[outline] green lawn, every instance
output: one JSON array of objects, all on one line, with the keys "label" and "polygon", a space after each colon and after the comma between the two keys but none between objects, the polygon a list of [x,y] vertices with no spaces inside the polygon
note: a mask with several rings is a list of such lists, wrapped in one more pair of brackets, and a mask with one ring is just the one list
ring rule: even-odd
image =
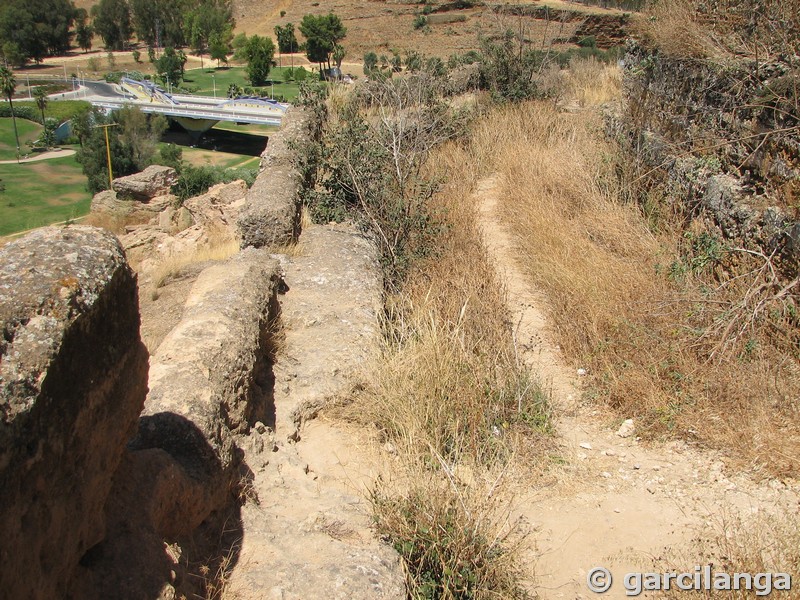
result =
[{"label": "green lawn", "polygon": [[0,237],[13,233],[82,216],[89,212],[91,196],[87,190],[87,181],[73,155],[67,157],[25,164],[0,164],[0,182],[6,189],[0,193]]},{"label": "green lawn", "polygon": [[[13,127],[13,123],[11,117],[0,118],[0,161],[13,160],[17,159],[16,152],[16,144]],[[37,139],[43,129],[42,125],[23,119],[19,118],[16,120],[20,141],[20,152],[23,156],[31,152],[28,143]]]},{"label": "green lawn", "polygon": [[[214,83],[216,83],[216,94],[218,98],[225,98],[230,84],[235,83],[241,87],[251,87],[246,75],[246,69],[242,67],[233,67],[229,68],[209,69],[192,69],[186,71],[184,79],[184,87],[197,88],[196,94],[211,96],[214,92]],[[264,94],[270,95],[274,92],[274,96],[283,96],[291,103],[298,95],[298,84],[293,82],[285,82],[290,69],[288,67],[280,68],[275,67],[269,73],[274,82],[274,87],[269,85],[254,89],[260,90]]]}]

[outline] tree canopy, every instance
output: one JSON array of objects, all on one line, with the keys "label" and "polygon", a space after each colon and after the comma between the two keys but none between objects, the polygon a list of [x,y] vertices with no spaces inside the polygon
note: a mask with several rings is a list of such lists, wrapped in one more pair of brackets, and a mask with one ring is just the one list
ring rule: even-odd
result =
[{"label": "tree canopy", "polygon": [[93,19],[93,26],[96,33],[100,35],[106,48],[110,50],[122,50],[133,34],[130,9],[126,0],[100,0],[99,4],[92,7],[91,12]]},{"label": "tree canopy", "polygon": [[270,38],[253,35],[248,38],[242,52],[247,62],[247,69],[248,77],[253,86],[261,86],[267,83],[275,52],[275,47],[273,42]]},{"label": "tree canopy", "polygon": [[183,26],[184,15],[196,2],[192,0],[130,0],[130,5],[133,22],[138,39],[150,48],[161,47],[182,47],[186,42]]},{"label": "tree canopy", "polygon": [[293,53],[299,50],[300,46],[296,37],[294,24],[290,22],[283,26],[277,25],[274,27],[274,31],[278,44],[278,48],[281,53]]},{"label": "tree canopy", "polygon": [[210,48],[213,42],[218,55],[222,48],[228,46],[233,38],[234,21],[230,4],[228,0],[202,0],[199,4],[184,14],[184,30],[191,47],[202,57]]},{"label": "tree canopy", "polygon": [[88,187],[93,194],[108,188],[108,174],[105,135],[100,125],[113,123],[118,125],[109,129],[109,144],[113,176],[118,177],[132,174],[143,169],[151,164],[159,140],[167,126],[166,119],[159,115],[144,115],[137,107],[127,107],[114,112],[109,118],[94,110],[85,117],[87,119],[85,136],[76,157],[88,179]]},{"label": "tree canopy", "polygon": [[71,0],[3,0],[0,4],[0,53],[5,60],[11,64],[20,66],[32,60],[38,63],[47,56],[67,53],[73,36],[71,29],[78,12]]},{"label": "tree canopy", "polygon": [[305,15],[299,27],[300,31],[306,39],[306,55],[310,61],[318,63],[322,69],[324,64],[331,69],[331,57],[340,41],[345,38],[347,31],[340,18],[332,12],[327,15]]},{"label": "tree canopy", "polygon": [[162,54],[162,56],[156,60],[154,64],[159,78],[166,84],[171,85],[178,85],[182,80],[184,75],[185,65],[187,58],[185,54],[181,51],[177,51],[172,47],[167,47]]}]

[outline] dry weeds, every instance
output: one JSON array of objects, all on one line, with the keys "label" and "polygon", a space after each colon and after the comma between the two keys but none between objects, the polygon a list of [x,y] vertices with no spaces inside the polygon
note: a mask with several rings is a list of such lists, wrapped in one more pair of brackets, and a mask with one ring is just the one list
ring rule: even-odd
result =
[{"label": "dry weeds", "polygon": [[525,598],[519,582],[533,574],[520,572],[520,543],[507,520],[508,504],[504,501],[508,474],[521,464],[532,471],[545,463],[544,450],[552,445],[549,399],[532,376],[517,363],[503,288],[490,264],[479,231],[472,192],[478,173],[464,146],[450,142],[433,153],[428,165],[431,176],[448,176],[444,189],[434,197],[435,211],[447,224],[435,256],[416,264],[402,292],[387,301],[386,341],[382,358],[369,373],[368,384],[350,413],[377,427],[382,442],[390,442],[398,458],[392,467],[392,476],[380,479],[371,497],[377,530],[404,556],[411,597]]},{"label": "dry weeds", "polygon": [[644,18],[636,20],[636,33],[664,54],[678,58],[723,62],[740,59],[744,57],[758,61],[791,56],[795,49],[800,35],[800,6],[797,2],[781,0],[712,0],[700,3],[689,0],[652,0]]},{"label": "dry weeds", "polygon": [[[800,392],[800,369],[792,352],[792,298],[773,280],[767,257],[742,253],[722,268],[709,248],[692,257],[685,256],[687,242],[707,239],[674,223],[662,223],[661,233],[653,233],[640,207],[621,200],[629,196],[626,182],[619,180],[616,167],[625,159],[599,133],[602,123],[594,110],[565,115],[547,103],[532,103],[498,110],[477,126],[472,144],[475,161],[488,172],[498,172],[502,184],[501,209],[517,240],[525,268],[535,284],[547,294],[558,339],[567,357],[577,366],[589,369],[592,396],[618,410],[619,417],[636,417],[640,431],[655,435],[676,435],[721,449],[737,462],[768,476],[796,475],[800,469],[798,416]],[[582,89],[588,104],[607,98],[608,93]],[[581,77],[605,88],[616,77]]]},{"label": "dry weeds", "polygon": [[239,241],[226,238],[219,238],[211,237],[208,243],[188,251],[169,255],[163,258],[161,262],[154,268],[151,274],[152,283],[154,291],[167,284],[170,279],[180,274],[182,270],[191,265],[211,261],[218,261],[227,259],[239,251]]},{"label": "dry weeds", "polygon": [[[653,561],[655,570],[662,572],[693,572],[695,565],[712,565],[712,572],[733,573],[748,573],[754,576],[759,573],[789,573],[794,578],[800,570],[800,519],[792,509],[785,509],[774,514],[760,513],[747,518],[726,512],[716,515],[701,534],[695,540],[690,553],[671,551]],[[701,591],[688,596],[704,598],[721,597],[739,599],[752,598],[755,593],[742,590],[726,592]],[[795,588],[789,592],[780,592],[780,596],[789,600],[800,598],[800,591]],[[685,598],[688,592],[672,591],[662,593],[665,598]]]}]

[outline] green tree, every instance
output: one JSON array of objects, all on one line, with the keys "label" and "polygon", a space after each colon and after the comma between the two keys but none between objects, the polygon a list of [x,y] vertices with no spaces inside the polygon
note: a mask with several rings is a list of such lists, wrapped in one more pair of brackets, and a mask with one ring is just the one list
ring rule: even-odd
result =
[{"label": "green tree", "polygon": [[185,13],[197,4],[197,0],[130,0],[130,7],[137,38],[146,44],[148,48],[173,46],[178,47],[185,45],[185,39],[183,26]]},{"label": "green tree", "polygon": [[273,61],[275,49],[273,41],[269,38],[253,35],[248,38],[247,43],[244,49],[244,54],[247,61],[247,72],[249,80],[253,86],[261,86],[267,83],[269,74]]},{"label": "green tree", "polygon": [[56,138],[55,133],[59,125],[58,121],[55,119],[49,118],[44,121],[44,127],[42,133],[33,145],[42,146],[46,149],[52,148],[56,143]]},{"label": "green tree", "polygon": [[33,92],[33,96],[36,102],[37,106],[41,112],[42,120],[43,125],[46,120],[45,113],[45,109],[48,103],[47,92],[46,88],[43,86],[37,86]]},{"label": "green tree", "polygon": [[72,34],[71,29],[77,12],[71,0],[3,0],[0,4],[0,47],[6,60],[13,64],[21,65],[30,60],[39,63],[45,56],[65,53],[69,50]]},{"label": "green tree", "polygon": [[278,44],[278,49],[280,53],[293,53],[299,49],[299,44],[296,37],[294,24],[290,22],[284,26],[276,25],[274,31]]},{"label": "green tree", "polygon": [[334,49],[332,55],[332,59],[337,68],[341,69],[341,65],[346,55],[346,52],[343,46],[337,44]]},{"label": "green tree", "polygon": [[91,136],[98,109],[88,106],[82,106],[71,119],[71,126],[72,134],[77,137],[80,145],[83,146],[85,141]]},{"label": "green tree", "polygon": [[91,49],[94,30],[91,25],[88,24],[88,15],[85,9],[79,9],[76,19],[76,40],[80,48],[86,52]]},{"label": "green tree", "polygon": [[201,58],[201,68],[202,66],[202,57],[209,49],[212,37],[217,36],[221,44],[229,44],[233,37],[232,31],[234,26],[231,6],[228,0],[202,0],[199,4],[184,15],[184,30],[191,46]]},{"label": "green tree", "polygon": [[92,194],[108,188],[108,175],[105,134],[100,125],[117,124],[108,130],[112,169],[114,177],[130,175],[152,164],[158,140],[166,127],[165,119],[159,116],[155,118],[144,115],[137,107],[128,107],[115,112],[108,118],[97,112],[93,114],[93,125],[81,148],[77,152],[76,157],[88,179],[88,186]]},{"label": "green tree", "polygon": [[14,74],[7,67],[3,66],[0,69],[0,91],[8,101],[10,105],[12,120],[16,143],[17,158],[19,161],[20,151],[20,145],[15,114],[14,116],[13,98],[16,88],[16,80]]},{"label": "green tree", "polygon": [[364,54],[363,60],[364,64],[363,69],[364,74],[368,76],[372,74],[377,68],[378,60],[378,56],[373,50]]},{"label": "green tree", "polygon": [[216,33],[211,35],[209,47],[210,58],[217,61],[217,66],[219,67],[221,63],[228,64],[228,56],[230,53],[230,42],[225,42],[225,36]]},{"label": "green tree", "polygon": [[116,111],[115,118],[120,125],[119,135],[120,140],[129,150],[131,159],[134,165],[138,170],[142,170],[151,164],[157,149],[158,142],[168,126],[166,118],[162,115],[147,115],[137,108],[128,106]]},{"label": "green tree", "polygon": [[246,61],[245,54],[245,50],[247,43],[247,35],[244,33],[239,33],[232,39],[231,45],[233,49],[233,53],[234,59],[242,61]]},{"label": "green tree", "polygon": [[162,56],[155,61],[154,65],[156,69],[157,76],[167,85],[177,85],[182,81],[185,68],[186,56],[182,52],[178,52],[172,47],[167,47],[162,54]]},{"label": "green tree", "polygon": [[0,48],[0,53],[5,63],[14,66],[23,66],[28,60],[16,42],[4,42]]},{"label": "green tree", "polygon": [[159,152],[158,164],[174,168],[176,172],[180,174],[184,165],[182,155],[182,148],[175,144],[170,143],[162,146]]},{"label": "green tree", "polygon": [[93,25],[96,32],[101,36],[105,47],[109,50],[122,50],[132,36],[131,16],[127,0],[100,0],[99,4],[92,7]]},{"label": "green tree", "polygon": [[347,30],[340,18],[332,12],[327,15],[305,15],[299,27],[300,31],[306,39],[306,55],[310,61],[318,63],[321,71],[327,65],[327,69],[331,69],[331,57],[339,42],[346,37]]}]

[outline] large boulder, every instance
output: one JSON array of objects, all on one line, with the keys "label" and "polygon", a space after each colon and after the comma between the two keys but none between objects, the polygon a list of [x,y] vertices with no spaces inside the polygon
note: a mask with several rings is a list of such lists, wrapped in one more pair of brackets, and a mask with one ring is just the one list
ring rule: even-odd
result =
[{"label": "large boulder", "polygon": [[134,433],[147,391],[148,354],[140,339],[137,282],[114,235],[91,227],[48,228],[40,229],[0,249],[0,496],[0,562],[0,596],[7,598],[46,599],[62,597],[82,558],[105,537],[104,507],[126,444]]},{"label": "large boulder", "polygon": [[206,226],[215,226],[230,229],[232,237],[235,233],[235,227],[236,219],[244,204],[248,189],[246,184],[242,179],[229,183],[223,183],[213,186],[204,194],[186,200],[183,206],[190,214],[194,223]]},{"label": "large boulder", "polygon": [[138,173],[128,176],[115,179],[112,183],[112,188],[117,194],[119,198],[146,202],[156,197],[168,195],[172,186],[177,180],[177,173],[173,168],[157,165],[153,165]]}]

